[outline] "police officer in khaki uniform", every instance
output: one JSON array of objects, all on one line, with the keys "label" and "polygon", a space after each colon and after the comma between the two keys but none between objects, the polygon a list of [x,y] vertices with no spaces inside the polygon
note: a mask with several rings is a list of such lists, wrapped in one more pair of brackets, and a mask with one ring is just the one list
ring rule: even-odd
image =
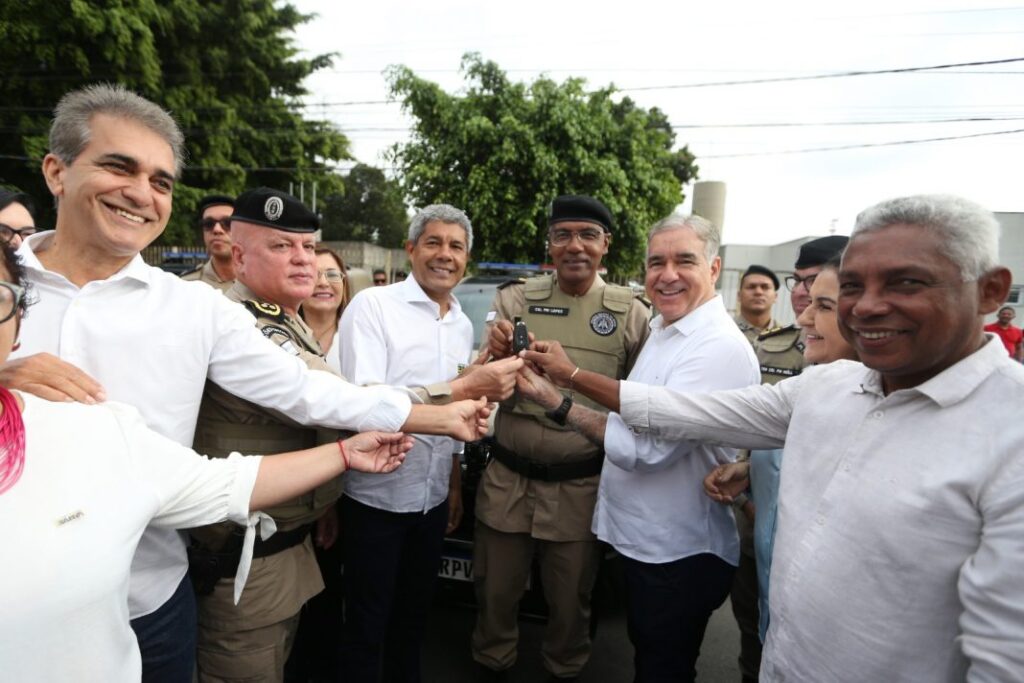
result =
[{"label": "police officer in khaki uniform", "polygon": [[[758,589],[756,564],[753,542],[753,504],[742,494],[733,501],[741,544],[740,564],[735,575],[730,598],[733,612],[741,631],[741,650],[739,660],[742,679],[745,683],[758,681],[762,646],[759,633]],[[760,365],[762,383],[772,384],[800,373],[804,366],[803,350],[804,344],[799,326],[792,324],[784,326],[774,325],[760,334],[752,342]],[[849,238],[842,236],[829,236],[809,241],[801,245],[794,268],[794,274],[786,278],[794,313],[798,317],[811,302],[809,290],[815,276],[822,270],[825,263],[845,248]],[[752,466],[761,467],[762,461],[776,468],[779,460],[768,451],[753,455],[758,461]],[[751,458],[750,451],[744,451],[739,459]]]},{"label": "police officer in khaki uniform", "polygon": [[737,325],[751,343],[765,330],[778,327],[778,323],[770,316],[775,303],[780,282],[776,274],[770,268],[752,263],[741,276],[740,285],[737,295],[738,310],[734,318]]},{"label": "police officer in khaki uniform", "polygon": [[[550,611],[542,649],[543,665],[554,678],[570,679],[578,674],[589,659],[590,596],[598,569],[599,549],[591,527],[603,451],[566,425],[556,410],[548,414],[536,404],[511,398],[498,411],[491,462],[485,471],[477,494],[474,557],[474,575],[479,612],[472,638],[472,651],[484,677],[497,678],[516,661],[518,604],[528,579],[534,554],[539,557],[543,587]],[[606,284],[598,274],[602,256],[607,253],[612,225],[611,212],[597,200],[584,196],[559,196],[550,206],[548,246],[557,273],[509,283],[498,289],[490,318],[489,351],[497,359],[510,354],[514,318],[521,318],[536,339],[557,339],[583,368],[622,379],[626,377],[648,333],[649,307],[628,288]],[[599,405],[579,395],[575,399],[597,409]]]},{"label": "police officer in khaki uniform", "polygon": [[198,223],[209,258],[204,264],[180,276],[185,280],[199,280],[223,291],[228,290],[234,282],[235,274],[231,253],[230,218],[235,200],[231,197],[223,195],[210,195],[201,199],[197,208]]},{"label": "police officer in khaki uniform", "polygon": [[[335,479],[310,493],[265,511],[276,522],[277,532],[266,541],[257,540],[248,581],[237,606],[233,599],[233,579],[241,547],[241,528],[228,523],[193,530],[192,571],[199,597],[198,669],[200,682],[242,681],[282,682],[284,665],[303,604],[324,587],[313,550],[310,531],[340,495],[340,479]],[[284,350],[302,358],[311,369],[330,371],[310,330],[295,313],[299,304],[312,293],[316,278],[314,233],[320,220],[294,197],[263,187],[240,195],[231,219],[235,237],[232,249],[238,277],[225,296],[245,306],[253,315],[261,332]],[[206,384],[193,446],[214,457],[226,457],[231,451],[278,453],[336,440],[338,433],[304,427],[278,413],[233,396],[210,381]]]}]

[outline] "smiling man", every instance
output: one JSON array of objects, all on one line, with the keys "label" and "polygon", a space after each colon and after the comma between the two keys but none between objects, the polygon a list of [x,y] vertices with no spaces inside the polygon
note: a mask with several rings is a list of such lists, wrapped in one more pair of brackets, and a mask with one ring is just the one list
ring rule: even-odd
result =
[{"label": "smiling man", "polygon": [[[340,656],[345,681],[376,681],[382,667],[384,681],[420,681],[419,652],[425,620],[440,566],[443,536],[457,527],[462,515],[460,464],[457,454],[463,446],[446,437],[419,435],[402,473],[377,481],[364,477],[346,477],[341,509],[344,524],[346,614]],[[472,324],[451,292],[464,276],[473,240],[472,225],[464,212],[447,204],[426,206],[412,219],[405,248],[412,265],[412,276],[393,285],[367,288],[355,296],[341,317],[341,371],[357,383],[432,386],[450,379],[452,395],[501,399],[510,396],[521,361],[517,359],[470,365],[473,339]]]},{"label": "smiling man", "polygon": [[785,443],[771,581],[771,616],[761,673],[762,680],[825,681],[1017,681],[1024,666],[1024,543],[1024,423],[1018,416],[1024,397],[1024,368],[1007,356],[1000,340],[983,332],[984,319],[1004,302],[1012,279],[1009,270],[997,264],[999,226],[992,214],[974,203],[948,196],[915,196],[887,201],[861,212],[842,260],[838,309],[841,333],[856,349],[863,364],[845,361],[812,367],[775,385],[708,394],[687,394],[631,382],[620,383],[621,413],[627,425],[666,438],[682,438],[749,448],[776,448]]},{"label": "smiling man", "polygon": [[230,288],[235,278],[234,266],[232,261],[230,216],[233,212],[234,198],[224,195],[214,194],[202,198],[197,208],[198,221],[208,258],[206,262],[197,268],[182,275],[182,279],[188,281],[199,280],[224,291]]},{"label": "smiling man", "polygon": [[[98,401],[108,397],[136,407],[149,427],[183,445],[192,445],[203,387],[208,379],[236,395],[277,410],[300,424],[346,429],[410,430],[475,438],[486,409],[465,401],[447,406],[412,406],[406,391],[385,387],[356,387],[329,373],[310,371],[304,362],[280,349],[257,330],[252,315],[211,288],[196,286],[144,263],[139,253],[163,232],[170,217],[174,185],[183,165],[184,137],[170,115],[152,103],[119,86],[95,85],[64,95],[56,108],[42,173],[57,203],[56,230],[31,235],[18,250],[39,299],[21,329],[21,347],[0,370],[0,383],[54,400]],[[148,528],[139,543],[132,567],[128,607],[143,659],[143,681],[192,681],[195,645],[195,606],[182,534],[173,530]]]},{"label": "smiling man", "polygon": [[[694,681],[696,661],[709,617],[727,598],[739,557],[739,541],[730,509],[716,505],[700,491],[700,483],[715,466],[736,459],[732,449],[676,440],[664,440],[635,434],[615,415],[574,405],[568,415],[568,424],[604,449],[606,459],[593,520],[593,532],[623,555],[626,585],[628,635],[635,649],[635,682]],[[751,345],[731,319],[714,287],[721,270],[719,229],[698,216],[671,215],[652,227],[648,243],[645,289],[659,315],[650,322],[651,332],[629,376],[629,380],[664,386],[680,391],[705,391],[742,387],[759,382],[760,372]],[[525,356],[562,387],[573,383],[576,390],[617,410],[617,380],[576,367],[576,356],[568,357],[557,342],[538,341]],[[548,391],[538,400],[547,411],[557,408],[563,397],[548,384]]]},{"label": "smiling man", "polygon": [[[564,410],[547,413],[534,403],[513,399],[502,405],[497,418],[491,460],[478,487],[474,541],[474,575],[479,611],[472,642],[473,658],[481,665],[483,678],[498,678],[517,660],[517,606],[529,579],[533,557],[537,554],[550,613],[542,650],[543,665],[554,678],[570,678],[580,673],[590,655],[590,598],[599,563],[599,547],[590,528],[603,459],[600,449],[564,424]],[[581,368],[614,378],[626,376],[648,334],[649,307],[628,288],[606,284],[597,272],[611,242],[612,216],[606,206],[592,197],[568,195],[553,200],[548,217],[548,248],[557,273],[501,285],[490,313],[489,352],[498,359],[511,354],[513,319],[520,316],[537,339],[556,339],[572,350]]]},{"label": "smiling man", "polygon": [[[340,480],[333,480],[308,494],[263,511],[274,520],[277,533],[267,541],[256,540],[247,588],[235,605],[234,579],[242,549],[242,528],[229,522],[191,530],[190,569],[198,597],[198,624],[197,666],[199,683],[215,683],[226,680],[284,681],[284,668],[304,603],[325,588],[313,549],[313,535],[321,545],[331,545],[338,530],[332,508],[341,491]],[[238,196],[233,213],[224,218],[234,241],[230,250],[237,278],[224,295],[250,312],[263,335],[316,371],[329,371],[317,340],[296,312],[300,304],[312,294],[316,280],[315,234],[320,219],[291,194],[261,187]],[[337,440],[337,432],[305,427],[276,412],[236,396],[215,383],[207,382],[200,407],[193,448],[212,457],[226,457],[232,452],[264,451],[275,454]]]}]

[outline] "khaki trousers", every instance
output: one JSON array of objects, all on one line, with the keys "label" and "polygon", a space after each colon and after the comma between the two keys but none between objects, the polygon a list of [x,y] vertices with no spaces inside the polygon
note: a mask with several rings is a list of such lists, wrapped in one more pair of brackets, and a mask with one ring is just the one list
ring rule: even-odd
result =
[{"label": "khaki trousers", "polygon": [[221,631],[199,624],[199,647],[197,652],[198,678],[199,683],[282,683],[284,679],[284,667],[293,643],[299,620],[299,613],[285,620],[263,627],[242,631],[237,630]]},{"label": "khaki trousers", "polygon": [[527,533],[506,533],[495,530],[477,520],[474,539],[474,577],[478,614],[472,638],[473,660],[493,670],[507,669],[516,662],[518,633],[518,604],[526,588],[535,552],[539,560],[544,593],[550,612],[542,644],[542,661],[549,672],[560,677],[577,675],[589,659],[591,649],[590,634],[591,594],[596,578],[600,557],[597,540],[565,542],[546,541],[533,538]]}]

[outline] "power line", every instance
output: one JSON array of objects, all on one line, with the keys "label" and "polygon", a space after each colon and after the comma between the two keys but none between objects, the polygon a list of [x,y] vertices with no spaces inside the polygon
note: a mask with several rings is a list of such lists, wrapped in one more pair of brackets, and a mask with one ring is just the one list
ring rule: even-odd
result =
[{"label": "power line", "polygon": [[619,88],[618,90],[624,92],[712,87],[804,81],[865,76],[872,75],[907,73],[977,66],[1012,63],[1024,61],[1024,57],[1016,58],[915,67],[874,70],[849,71],[814,75],[752,79],[655,86],[647,86],[628,88]]},{"label": "power line", "polygon": [[857,149],[906,145],[957,140],[983,137],[1024,133],[1024,128],[1018,129],[953,136],[936,137],[923,139],[906,140],[875,143],[865,143],[848,145],[824,147],[781,150],[769,152],[762,152],[710,155],[698,155],[696,160],[768,156],[774,156]]}]

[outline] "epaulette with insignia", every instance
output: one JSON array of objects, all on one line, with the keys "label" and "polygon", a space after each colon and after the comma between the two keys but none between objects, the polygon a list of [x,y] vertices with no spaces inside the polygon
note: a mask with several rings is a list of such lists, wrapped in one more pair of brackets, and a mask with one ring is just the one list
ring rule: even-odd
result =
[{"label": "epaulette with insignia", "polygon": [[786,333],[794,331],[798,331],[799,328],[794,324],[790,324],[785,326],[781,326],[766,330],[759,334],[756,341],[761,341]]},{"label": "epaulette with insignia", "polygon": [[269,303],[252,300],[247,300],[242,303],[256,316],[264,318],[269,318],[279,322],[284,322],[286,319],[286,315],[281,307],[276,304]]},{"label": "epaulette with insignia", "polygon": [[513,285],[520,285],[525,284],[526,280],[525,278],[514,278],[502,283],[496,289],[501,290]]},{"label": "epaulette with insignia", "polygon": [[648,308],[652,308],[653,306],[652,302],[648,299],[644,293],[638,292],[634,298],[639,301],[643,304]]}]

